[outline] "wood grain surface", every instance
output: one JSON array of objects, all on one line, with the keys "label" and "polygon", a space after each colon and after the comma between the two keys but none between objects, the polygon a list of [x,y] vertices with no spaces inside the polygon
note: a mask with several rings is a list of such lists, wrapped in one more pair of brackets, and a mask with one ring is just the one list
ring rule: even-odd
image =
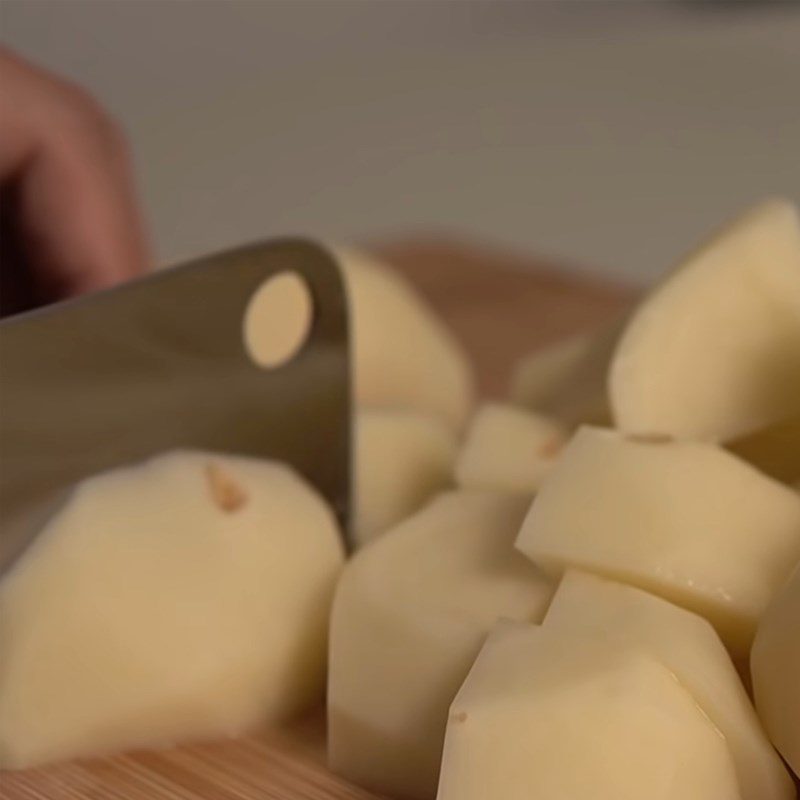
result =
[{"label": "wood grain surface", "polygon": [[[634,292],[553,269],[553,265],[480,247],[433,239],[423,241],[418,239],[376,248],[407,275],[448,321],[474,358],[483,395],[501,397],[505,393],[511,365],[519,356],[576,331],[594,328],[618,313],[631,299]],[[239,740],[189,746],[166,751],[133,753],[107,758],[73,762],[36,770],[0,773],[1,800],[374,800],[378,797],[338,778],[325,768],[323,716],[321,710],[283,730]]]}]

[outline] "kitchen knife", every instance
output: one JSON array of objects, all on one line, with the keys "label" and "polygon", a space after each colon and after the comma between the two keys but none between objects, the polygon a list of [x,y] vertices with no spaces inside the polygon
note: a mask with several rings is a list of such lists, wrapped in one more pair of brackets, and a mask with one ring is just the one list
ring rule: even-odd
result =
[{"label": "kitchen knife", "polygon": [[[328,500],[346,532],[350,505],[350,396],[347,305],[344,284],[335,262],[325,249],[305,240],[278,240],[213,255],[115,288],[12,317],[0,322],[0,571],[26,547],[72,486],[84,477],[173,448],[193,448],[278,459],[295,467]],[[243,319],[250,300],[264,281],[281,273],[294,273],[306,284],[312,303],[311,325],[305,344],[289,362],[270,370],[254,364],[243,343]]]}]

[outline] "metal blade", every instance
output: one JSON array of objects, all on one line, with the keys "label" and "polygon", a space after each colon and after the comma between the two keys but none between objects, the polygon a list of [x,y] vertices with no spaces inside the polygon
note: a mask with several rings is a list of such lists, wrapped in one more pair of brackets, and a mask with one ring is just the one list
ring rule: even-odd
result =
[{"label": "metal blade", "polygon": [[[346,530],[350,498],[350,410],[348,328],[345,291],[337,266],[324,249],[303,240],[280,240],[211,256],[108,291],[14,317],[0,323],[0,570],[28,544],[40,523],[76,481],[92,474],[174,448],[196,448],[281,459],[294,467],[326,497]],[[288,363],[273,370],[256,366],[243,349],[242,318],[252,294],[269,276],[286,271],[295,272],[307,282],[314,308],[312,328],[304,348]]]}]

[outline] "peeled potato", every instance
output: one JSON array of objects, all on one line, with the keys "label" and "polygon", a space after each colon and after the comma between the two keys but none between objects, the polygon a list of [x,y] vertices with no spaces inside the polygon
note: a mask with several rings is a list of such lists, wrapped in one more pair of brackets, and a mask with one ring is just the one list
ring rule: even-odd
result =
[{"label": "peeled potato", "polygon": [[324,684],[328,616],[334,585],[344,558],[335,520],[324,501],[301,478],[282,465],[245,458],[189,451],[169,453],[134,466],[119,468],[80,483],[61,510],[49,522],[32,545],[0,581],[0,768],[20,768],[55,760],[138,747],[163,746],[184,740],[235,735],[263,724],[278,722],[321,699]]},{"label": "peeled potato", "polygon": [[514,370],[511,381],[510,398],[514,404],[545,414],[570,427],[580,424],[605,424],[611,420],[606,387],[607,372],[623,323],[618,322],[594,334],[582,334],[536,351],[520,360]]},{"label": "peeled potato", "polygon": [[636,311],[620,340],[610,368],[609,391],[616,426],[628,432],[650,434],[661,433],[677,437],[727,442],[796,414],[800,395],[800,226],[796,209],[788,201],[772,200],[755,207],[695,253],[673,272]]},{"label": "peeled potato", "polygon": [[540,415],[500,403],[487,403],[479,408],[470,423],[464,444],[459,454],[456,466],[456,481],[461,487],[533,494],[552,465],[566,438],[566,433],[562,426]]},{"label": "peeled potato", "polygon": [[786,585],[777,595],[761,620],[751,653],[751,667],[755,700],[758,712],[772,741],[800,779],[800,563]]},{"label": "peeled potato", "polygon": [[427,800],[435,794],[448,707],[473,662],[489,629],[499,617],[527,620],[542,618],[552,587],[536,568],[513,549],[513,541],[527,507],[527,500],[518,497],[464,491],[445,493],[357,554],[344,571],[336,593],[332,617],[328,697],[328,750],[330,767],[352,781],[391,796]]},{"label": "peeled potato", "polygon": [[460,430],[467,420],[474,394],[474,377],[464,349],[409,283],[386,265],[364,253],[337,247],[334,252],[342,269],[349,295],[353,349],[355,398],[358,404],[373,407],[407,408],[438,416],[455,430]]},{"label": "peeled potato", "polygon": [[582,572],[571,570],[565,573],[545,617],[544,626],[601,639],[620,648],[633,645],[652,656],[671,671],[726,739],[735,763],[742,800],[792,800],[795,796],[793,783],[764,733],[729,655],[711,625],[699,616],[639,589]]},{"label": "peeled potato", "polygon": [[356,472],[354,536],[357,545],[361,546],[418,509],[428,498],[451,485],[457,447],[455,435],[439,418],[410,411],[361,409],[356,416],[355,468]]},{"label": "peeled potato", "polygon": [[586,427],[578,431],[544,481],[519,534],[517,546],[543,568],[555,575],[572,566],[645,588],[705,617],[713,624],[735,658],[747,655],[759,618],[800,557],[800,499],[797,494],[715,445],[691,442],[635,440],[617,432]]},{"label": "peeled potato", "polygon": [[446,735],[438,800],[585,800],[740,800],[733,760],[724,739],[667,667],[642,650],[551,628],[505,623],[491,634],[451,707]]},{"label": "peeled potato", "polygon": [[516,364],[511,378],[510,397],[516,404],[536,409],[550,400],[553,392],[572,376],[592,347],[592,337],[588,334],[578,334],[540,348],[521,358]]}]

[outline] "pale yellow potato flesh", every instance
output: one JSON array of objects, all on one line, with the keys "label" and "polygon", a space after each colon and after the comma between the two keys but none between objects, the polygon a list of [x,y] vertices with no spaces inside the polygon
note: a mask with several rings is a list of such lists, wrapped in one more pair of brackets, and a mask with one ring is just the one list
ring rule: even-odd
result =
[{"label": "pale yellow potato flesh", "polygon": [[333,590],[345,556],[335,521],[324,500],[290,469],[271,462],[187,450],[166,454],[136,465],[119,468],[82,482],[29,548],[0,581],[0,768],[20,768],[51,761],[131,748],[168,746],[181,741],[235,735],[265,724],[277,723],[320,700],[324,689],[328,618]]},{"label": "pale yellow potato flesh", "polygon": [[328,749],[330,768],[354,782],[390,796],[428,800],[435,795],[448,708],[471,666],[487,634],[499,617],[536,621],[542,617],[552,592],[551,582],[513,548],[513,541],[529,503],[522,497],[459,490],[438,496],[420,511],[357,553],[344,570],[337,590],[332,614],[328,694]]},{"label": "pale yellow potato flesh", "polygon": [[695,614],[640,589],[575,570],[568,570],[559,584],[542,625],[590,637],[598,637],[618,647],[634,646],[652,656],[672,672],[727,740],[736,768],[742,800],[791,800],[795,797],[794,784],[766,736],[729,655],[710,623]]},{"label": "pale yellow potato flesh", "polygon": [[606,387],[608,369],[624,320],[593,333],[577,335],[535,351],[519,360],[513,371],[509,396],[513,404],[547,415],[570,427],[582,424],[607,424],[611,418]]},{"label": "pale yellow potato flesh", "polygon": [[549,403],[556,390],[573,375],[592,346],[592,334],[577,334],[542,347],[520,358],[514,366],[510,383],[509,396],[515,404],[536,409]]},{"label": "pale yellow potato flesh", "polygon": [[438,800],[636,800],[739,800],[740,796],[734,765],[726,741],[671,672],[648,653],[633,646],[605,643],[602,638],[530,625],[504,623],[491,634],[452,705],[447,727]]},{"label": "pale yellow potato flesh", "polygon": [[418,509],[434,494],[447,488],[452,484],[457,441],[453,431],[437,417],[412,411],[359,409],[355,418],[355,511],[353,525],[354,542],[360,547]]},{"label": "pale yellow potato flesh", "polygon": [[668,434],[676,437],[722,442],[738,438],[796,413],[800,394],[800,226],[797,211],[788,201],[772,200],[756,206],[687,258],[637,309],[619,341],[609,372],[609,393],[616,427],[631,433]]},{"label": "pale yellow potato flesh", "polygon": [[458,456],[455,470],[457,483],[464,488],[470,488],[533,494],[549,470],[567,438],[564,427],[546,417],[505,404],[487,403],[479,407],[469,424],[463,444]]},{"label": "pale yellow potato flesh", "polygon": [[556,576],[571,566],[637,585],[708,618],[735,658],[746,657],[760,617],[800,556],[800,499],[796,493],[715,445],[693,442],[634,440],[616,431],[586,427],[576,433],[544,481],[519,534],[516,546],[537,564]]},{"label": "pale yellow potato flesh", "polygon": [[773,743],[800,779],[800,563],[785,586],[776,596],[761,620],[751,652],[751,668],[755,701],[758,712]]},{"label": "pale yellow potato flesh", "polygon": [[407,408],[438,416],[456,431],[462,429],[470,413],[475,391],[473,370],[463,347],[409,282],[381,261],[351,248],[335,247],[332,251],[342,269],[349,300],[355,399],[357,404],[372,407]]}]

